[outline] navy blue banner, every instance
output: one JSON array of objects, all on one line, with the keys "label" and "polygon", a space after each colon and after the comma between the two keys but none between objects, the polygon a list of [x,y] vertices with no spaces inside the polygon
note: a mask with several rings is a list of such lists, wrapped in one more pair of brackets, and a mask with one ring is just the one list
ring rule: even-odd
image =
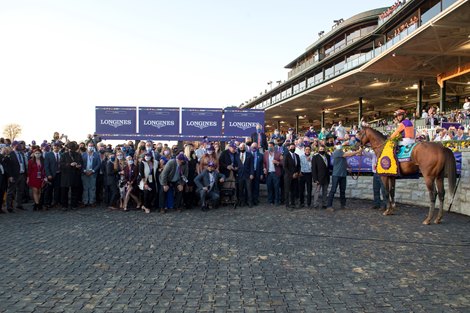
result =
[{"label": "navy blue banner", "polygon": [[96,114],[96,124],[95,131],[103,138],[107,138],[107,136],[113,136],[117,134],[124,135],[136,135],[136,107],[113,107],[97,106],[95,110]]},{"label": "navy blue banner", "polygon": [[264,127],[264,121],[265,115],[264,110],[246,110],[228,109],[224,111],[224,137],[247,137],[256,132],[256,125],[260,124]]},{"label": "navy blue banner", "polygon": [[153,135],[161,136],[166,135],[175,136],[179,135],[179,108],[161,108],[139,107],[139,134],[144,136]]},{"label": "navy blue banner", "polygon": [[181,134],[184,140],[200,140],[203,136],[214,137],[222,137],[222,109],[208,109],[186,108],[182,108],[182,132]]}]

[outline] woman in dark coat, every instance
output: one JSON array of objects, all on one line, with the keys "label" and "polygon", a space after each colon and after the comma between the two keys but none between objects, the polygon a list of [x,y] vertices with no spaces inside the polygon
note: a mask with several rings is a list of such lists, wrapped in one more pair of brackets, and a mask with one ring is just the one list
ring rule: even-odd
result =
[{"label": "woman in dark coat", "polygon": [[77,142],[73,141],[68,143],[66,147],[66,151],[62,154],[60,159],[61,181],[61,187],[62,205],[65,211],[69,207],[68,202],[68,198],[69,190],[71,190],[71,199],[70,208],[77,208],[81,193],[80,194],[81,183],[82,185],[81,177],[82,159],[81,155],[77,151],[78,147]]}]

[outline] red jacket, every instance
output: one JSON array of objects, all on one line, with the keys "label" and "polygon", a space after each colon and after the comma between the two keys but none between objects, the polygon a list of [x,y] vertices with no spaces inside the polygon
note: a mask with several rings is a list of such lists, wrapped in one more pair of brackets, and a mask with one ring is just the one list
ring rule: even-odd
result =
[{"label": "red jacket", "polygon": [[[279,152],[274,152],[274,160],[278,161],[280,163],[277,165],[275,165],[275,172],[276,176],[280,177],[282,173],[282,171],[281,166],[282,168],[281,153]],[[269,151],[266,151],[264,154],[263,158],[264,160],[263,164],[263,168],[266,169],[266,173],[269,173]]]}]

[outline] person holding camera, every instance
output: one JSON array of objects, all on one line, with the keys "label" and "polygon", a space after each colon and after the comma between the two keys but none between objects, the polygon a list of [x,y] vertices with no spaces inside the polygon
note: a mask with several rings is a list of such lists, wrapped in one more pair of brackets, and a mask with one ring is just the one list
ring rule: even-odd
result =
[{"label": "person holding camera", "polygon": [[[188,170],[187,159],[182,151],[175,158],[168,161],[165,166],[159,177],[161,187],[160,196],[160,203],[164,205],[167,194],[170,189],[170,185],[174,188],[175,196],[175,207],[178,212],[181,212],[182,203],[182,196],[184,189],[184,187],[188,181]],[[164,206],[161,205],[161,213],[165,213]]]}]

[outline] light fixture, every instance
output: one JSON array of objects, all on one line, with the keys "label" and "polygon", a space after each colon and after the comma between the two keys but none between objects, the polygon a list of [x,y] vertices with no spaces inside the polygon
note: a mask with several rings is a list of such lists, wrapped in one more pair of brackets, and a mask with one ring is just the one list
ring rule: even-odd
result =
[{"label": "light fixture", "polygon": [[292,111],[299,112],[304,111],[307,109],[303,108],[297,108]]},{"label": "light fixture", "polygon": [[338,98],[333,98],[328,96],[328,97],[323,100],[325,102],[333,102],[339,100]]}]

